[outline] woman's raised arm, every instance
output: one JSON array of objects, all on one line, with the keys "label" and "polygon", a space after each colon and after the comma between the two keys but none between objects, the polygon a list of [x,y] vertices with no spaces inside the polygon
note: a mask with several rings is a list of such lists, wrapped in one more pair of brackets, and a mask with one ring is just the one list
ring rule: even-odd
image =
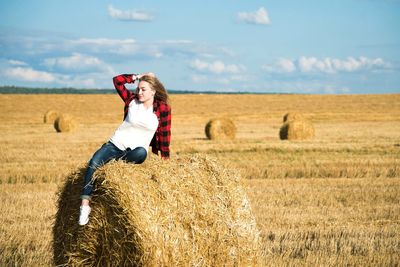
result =
[{"label": "woman's raised arm", "polygon": [[125,87],[125,84],[128,83],[134,83],[138,76],[138,74],[122,74],[114,77],[113,80],[114,86],[120,96],[125,103],[130,98],[133,93]]}]

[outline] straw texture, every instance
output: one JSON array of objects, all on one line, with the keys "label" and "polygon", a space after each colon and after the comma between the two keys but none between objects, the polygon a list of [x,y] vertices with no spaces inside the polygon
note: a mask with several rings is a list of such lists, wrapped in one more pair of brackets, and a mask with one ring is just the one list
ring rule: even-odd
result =
[{"label": "straw texture", "polygon": [[55,122],[56,118],[60,115],[58,111],[52,110],[48,110],[44,115],[43,119],[44,123],[48,123],[53,124]]},{"label": "straw texture", "polygon": [[237,174],[221,166],[214,160],[201,155],[174,158],[167,162],[151,156],[144,164],[136,165],[113,161],[95,172],[96,186],[91,203],[92,210],[89,222],[85,227],[77,224],[79,210],[82,179],[85,169],[81,168],[69,176],[59,193],[58,210],[53,230],[54,238],[53,246],[55,264],[103,266],[262,266],[259,242],[260,238],[255,219],[251,211],[250,204]]},{"label": "straw texture", "polygon": [[227,118],[218,118],[210,120],[206,125],[205,128],[205,133],[208,139],[214,140],[235,139],[236,133],[236,127],[232,120],[231,120]]},{"label": "straw texture", "polygon": [[286,113],[283,117],[283,123],[295,120],[303,120],[306,118],[303,115],[303,114],[296,112],[288,112],[290,113]]},{"label": "straw texture", "polygon": [[77,121],[71,115],[65,114],[61,114],[54,122],[54,128],[55,128],[57,132],[69,132],[74,131],[77,127]]},{"label": "straw texture", "polygon": [[294,120],[288,121],[282,125],[280,129],[279,134],[281,140],[300,140],[313,139],[315,136],[315,130],[313,125],[310,121],[303,119],[301,120]]}]

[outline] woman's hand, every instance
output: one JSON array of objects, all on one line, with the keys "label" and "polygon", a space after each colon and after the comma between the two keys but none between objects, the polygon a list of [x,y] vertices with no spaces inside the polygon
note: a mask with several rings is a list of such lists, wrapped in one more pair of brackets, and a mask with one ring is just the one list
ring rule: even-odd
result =
[{"label": "woman's hand", "polygon": [[132,82],[137,81],[135,80],[139,79],[139,75],[141,74],[132,74]]}]

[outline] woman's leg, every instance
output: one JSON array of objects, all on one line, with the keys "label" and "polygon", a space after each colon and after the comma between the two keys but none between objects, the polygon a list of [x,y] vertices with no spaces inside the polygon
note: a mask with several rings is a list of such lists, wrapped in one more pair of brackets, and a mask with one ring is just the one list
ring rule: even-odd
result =
[{"label": "woman's leg", "polygon": [[102,166],[108,162],[113,159],[122,159],[128,162],[132,162],[138,164],[143,163],[147,156],[147,150],[142,147],[135,148],[134,150],[122,151],[113,144],[111,142],[107,142],[95,153],[89,163],[84,180],[84,186],[83,191],[81,196],[82,200],[82,203],[80,208],[79,225],[84,225],[88,223],[89,217],[91,210],[89,202],[94,186],[92,179],[92,177],[96,169]]},{"label": "woman's leg", "polygon": [[121,159],[131,163],[140,164],[144,162],[147,156],[147,151],[145,148],[141,147],[140,147],[135,148],[135,149],[127,151],[126,153]]},{"label": "woman's leg", "polygon": [[89,162],[89,166],[88,166],[84,180],[84,186],[81,197],[82,201],[80,209],[79,222],[78,220],[79,225],[84,225],[88,223],[89,219],[89,215],[91,211],[89,204],[89,202],[94,186],[92,179],[92,177],[96,169],[102,166],[111,160],[115,158],[119,158],[123,155],[123,151],[120,150],[114,145],[110,142],[106,142],[99,150],[97,150]]},{"label": "woman's leg", "polygon": [[[123,152],[110,142],[106,142],[99,150],[97,150],[94,154],[89,162],[84,179],[84,186],[81,197],[84,200],[86,199],[89,200],[91,195],[94,188],[94,184],[92,180],[93,175],[96,170],[111,160],[116,159],[122,156]],[[83,201],[83,204],[87,204],[88,201]]]}]

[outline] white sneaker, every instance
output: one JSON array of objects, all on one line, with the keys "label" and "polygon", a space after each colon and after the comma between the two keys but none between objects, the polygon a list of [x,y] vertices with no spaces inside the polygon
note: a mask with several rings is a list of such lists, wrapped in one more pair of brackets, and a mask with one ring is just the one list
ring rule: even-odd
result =
[{"label": "white sneaker", "polygon": [[79,221],[79,225],[86,225],[88,223],[89,219],[89,215],[91,211],[91,210],[90,206],[84,205],[85,206],[80,206],[80,212]]}]

